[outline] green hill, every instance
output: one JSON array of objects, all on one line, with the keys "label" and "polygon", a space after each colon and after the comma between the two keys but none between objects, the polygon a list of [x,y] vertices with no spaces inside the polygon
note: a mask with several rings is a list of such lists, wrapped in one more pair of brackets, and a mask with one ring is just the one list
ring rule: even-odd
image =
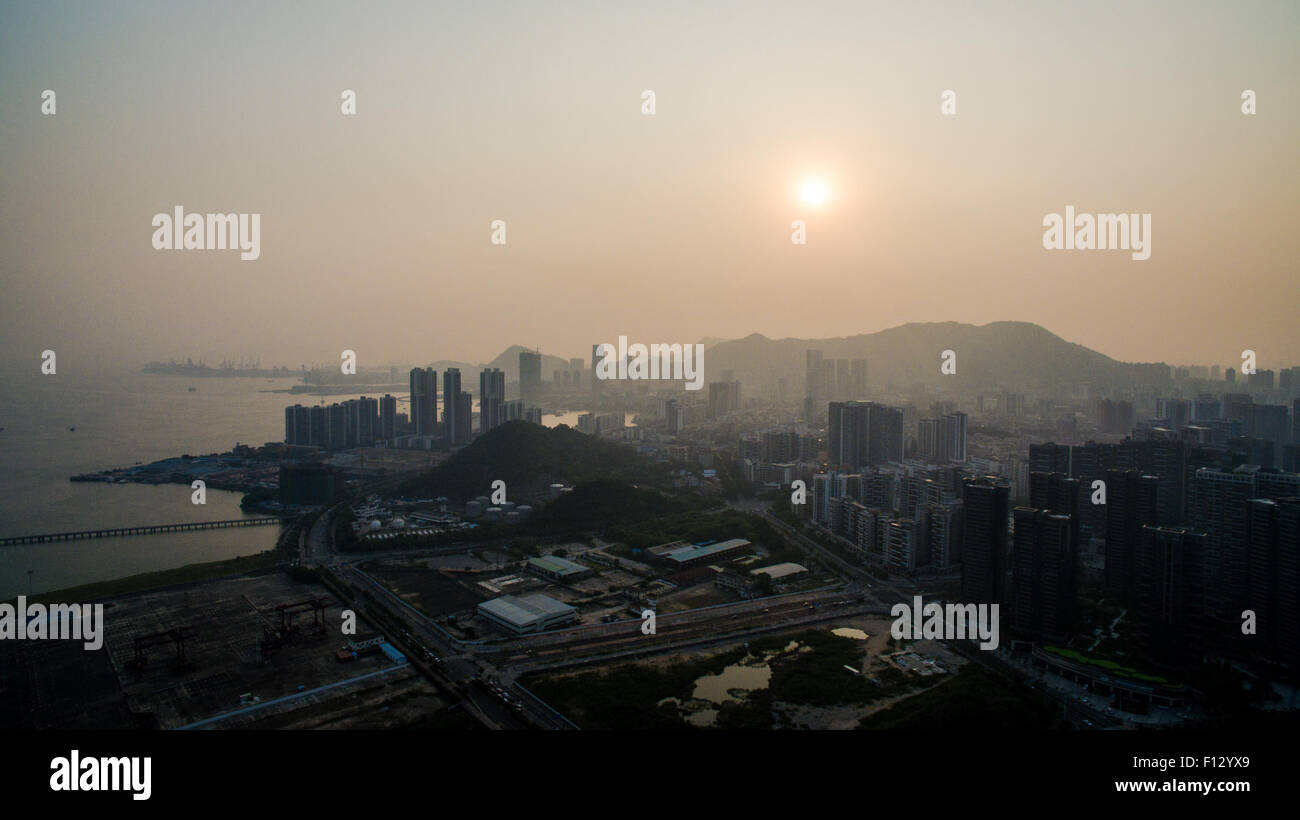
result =
[{"label": "green hill", "polygon": [[624,446],[581,433],[566,426],[547,428],[524,421],[511,421],[486,433],[430,471],[404,483],[399,490],[403,495],[444,496],[458,502],[490,493],[493,481],[505,480],[509,499],[515,500],[542,495],[552,483],[574,485],[599,479],[616,479],[634,483],[652,481],[664,474],[666,467],[651,462]]}]

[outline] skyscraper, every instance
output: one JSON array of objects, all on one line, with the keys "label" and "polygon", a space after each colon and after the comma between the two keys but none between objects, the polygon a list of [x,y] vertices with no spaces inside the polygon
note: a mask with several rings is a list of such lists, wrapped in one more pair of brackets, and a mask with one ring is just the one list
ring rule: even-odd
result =
[{"label": "skyscraper", "polygon": [[461,374],[458,368],[448,368],[443,374],[444,437],[448,445],[454,446],[469,440],[469,429],[471,422],[470,417],[461,418]]},{"label": "skyscraper", "polygon": [[433,436],[437,434],[437,373],[432,367],[418,368],[410,370],[411,423],[417,436]]},{"label": "skyscraper", "polygon": [[486,432],[500,425],[504,421],[503,408],[505,397],[505,373],[499,369],[492,368],[481,371],[480,376],[480,422],[479,427],[480,433]]},{"label": "skyscraper", "polygon": [[373,446],[379,426],[379,403],[377,399],[363,396],[356,400],[356,443],[360,446],[366,447]]},{"label": "skyscraper", "polygon": [[830,402],[828,410],[827,432],[828,438],[828,460],[830,464],[855,469],[863,466],[880,464],[891,461],[901,461],[903,457],[903,410],[869,402],[849,401],[845,402]]},{"label": "skyscraper", "polygon": [[936,418],[921,418],[918,423],[917,446],[917,457],[929,462],[937,462],[939,458],[941,435],[941,420]]},{"label": "skyscraper", "polygon": [[542,384],[542,357],[539,352],[521,351],[519,355],[520,383],[520,396],[526,408],[540,404]]},{"label": "skyscraper", "polygon": [[345,449],[347,441],[347,413],[343,405],[339,403],[332,403],[327,409],[326,421],[327,431],[327,445],[330,450]]},{"label": "skyscraper", "polygon": [[1206,580],[1204,563],[1206,535],[1185,529],[1144,526],[1140,530],[1135,571],[1135,596],[1131,612],[1136,635],[1145,652],[1162,661],[1170,663],[1192,661],[1200,656],[1205,647],[1204,590]]},{"label": "skyscraper", "polygon": [[1240,614],[1244,608],[1248,579],[1247,545],[1248,541],[1248,501],[1255,496],[1253,476],[1247,472],[1229,472],[1208,468],[1196,470],[1194,481],[1193,524],[1195,529],[1206,533],[1205,551],[1207,640],[1215,654],[1226,653],[1233,642],[1233,632],[1239,634]]},{"label": "skyscraper", "polygon": [[1077,546],[1072,540],[1072,516],[1026,507],[1018,507],[1014,512],[1014,544],[1012,552],[1012,572],[1011,621],[1014,631],[1022,638],[1033,640],[1059,640],[1069,636],[1074,628],[1076,600],[1075,568],[1077,560]]},{"label": "skyscraper", "polygon": [[954,412],[943,417],[943,442],[941,458],[946,460],[964,462],[967,458],[967,414],[960,412]]},{"label": "skyscraper", "polygon": [[396,436],[397,398],[389,394],[385,394],[379,401],[380,433],[380,438],[386,441],[390,441]]},{"label": "skyscraper", "polygon": [[322,405],[313,405],[309,412],[309,420],[310,442],[313,446],[326,447],[328,443],[327,438],[326,408]]},{"label": "skyscraper", "polygon": [[1107,590],[1127,606],[1134,602],[1137,567],[1137,550],[1142,527],[1158,525],[1158,478],[1132,470],[1111,469],[1106,472],[1105,537],[1105,578]]},{"label": "skyscraper", "polygon": [[1008,520],[1009,487],[994,477],[965,479],[963,483],[963,500],[966,516],[962,545],[962,561],[961,584],[962,603],[1002,603],[1004,590],[1005,555]]}]

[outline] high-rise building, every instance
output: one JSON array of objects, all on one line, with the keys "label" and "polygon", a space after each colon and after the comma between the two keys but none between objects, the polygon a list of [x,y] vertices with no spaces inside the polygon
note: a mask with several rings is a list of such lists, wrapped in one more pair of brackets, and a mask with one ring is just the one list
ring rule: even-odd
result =
[{"label": "high-rise building", "polygon": [[1061,473],[1045,473],[1031,472],[1029,476],[1029,507],[1069,516],[1071,525],[1071,542],[1077,551],[1081,545],[1079,508],[1080,504],[1080,481],[1069,477]]},{"label": "high-rise building", "polygon": [[1277,545],[1273,553],[1273,571],[1276,576],[1277,599],[1273,609],[1276,620],[1276,645],[1273,650],[1275,658],[1282,664],[1293,669],[1300,668],[1300,496],[1274,499],[1278,506]]},{"label": "high-rise building", "polygon": [[943,441],[941,458],[950,461],[966,462],[967,456],[967,415],[962,412],[954,412],[943,417]]},{"label": "high-rise building", "polygon": [[542,385],[542,356],[539,352],[527,351],[521,351],[519,355],[520,383],[520,397],[526,407],[540,404]]},{"label": "high-rise building", "polygon": [[1073,527],[1072,516],[1026,507],[1017,507],[1014,512],[1014,540],[1011,559],[1012,569],[1011,624],[1017,636],[1030,640],[1062,640],[1073,632],[1075,622],[1077,545],[1071,540]]},{"label": "high-rise building", "polygon": [[1205,590],[1208,639],[1213,650],[1218,654],[1228,653],[1234,626],[1239,624],[1246,596],[1248,576],[1247,546],[1248,542],[1247,503],[1255,494],[1253,475],[1248,472],[1226,472],[1209,467],[1196,470],[1194,479],[1193,524],[1195,530],[1206,532],[1205,557],[1205,570],[1208,583]]},{"label": "high-rise building", "polygon": [[1063,473],[1075,477],[1079,477],[1071,468],[1071,447],[1067,445],[1061,445],[1049,442],[1041,444],[1031,444],[1029,450],[1029,467],[1031,471],[1050,473]]},{"label": "high-rise building", "polygon": [[1134,601],[1137,553],[1142,527],[1158,525],[1158,510],[1159,480],[1156,476],[1144,475],[1136,470],[1111,469],[1106,472],[1105,485],[1105,577],[1107,590],[1127,606]]},{"label": "high-rise building", "polygon": [[1270,443],[1272,452],[1269,461],[1273,464],[1279,463],[1283,448],[1289,439],[1291,422],[1287,405],[1252,404],[1249,409],[1248,421],[1244,430],[1247,436],[1263,439]]},{"label": "high-rise building", "polygon": [[386,394],[379,400],[380,438],[386,441],[390,441],[396,437],[397,421],[397,399],[390,394]]},{"label": "high-rise building", "polygon": [[409,375],[410,387],[411,423],[416,436],[433,436],[437,434],[437,373],[432,367],[420,368],[412,368]]},{"label": "high-rise building", "polygon": [[333,450],[342,449],[347,446],[347,414],[346,409],[341,403],[332,403],[327,409],[327,415],[326,419],[328,448]]},{"label": "high-rise building", "polygon": [[964,508],[961,500],[953,500],[944,502],[927,502],[924,509],[924,517],[929,560],[931,564],[943,568],[960,566],[961,552],[962,528],[964,524]]},{"label": "high-rise building", "polygon": [[299,404],[285,408],[285,444],[292,445],[307,446],[312,445],[311,408]]},{"label": "high-rise building", "polygon": [[450,447],[469,441],[471,420],[468,416],[460,418],[462,408],[461,397],[463,393],[462,389],[461,374],[458,368],[448,368],[443,375],[444,438]]},{"label": "high-rise building", "polygon": [[993,477],[981,477],[963,480],[963,504],[966,516],[961,550],[962,558],[961,587],[962,603],[1002,603],[1004,591],[1005,556],[1008,521],[1009,486]]},{"label": "high-rise building", "polygon": [[1147,654],[1166,663],[1185,663],[1199,658],[1205,646],[1204,589],[1206,580],[1204,563],[1206,535],[1181,528],[1168,528],[1146,525],[1140,530],[1135,571],[1134,599],[1131,611],[1137,639]]},{"label": "high-rise building", "polygon": [[568,368],[570,375],[571,383],[571,387],[574,391],[581,389],[584,375],[584,361],[581,357],[569,358]]},{"label": "high-rise building", "polygon": [[358,400],[351,399],[343,402],[345,417],[345,437],[346,447],[351,448],[359,445],[358,433],[361,425],[360,416],[360,405]]},{"label": "high-rise building", "polygon": [[374,445],[379,426],[379,403],[377,399],[363,396],[356,400],[356,442],[358,446],[369,447]]},{"label": "high-rise building", "polygon": [[881,464],[892,461],[902,461],[904,453],[903,410],[869,402],[850,401],[829,403],[827,431],[828,441],[828,463],[855,469],[864,466]]},{"label": "high-rise building", "polygon": [[917,457],[932,463],[939,461],[942,423],[939,418],[921,418],[918,423],[917,448]]},{"label": "high-rise building", "polygon": [[327,411],[323,405],[314,405],[310,408],[309,415],[310,444],[323,448],[327,446]]},{"label": "high-rise building", "polygon": [[890,522],[885,528],[885,562],[891,569],[906,572],[911,572],[928,564],[927,544],[923,536],[922,527],[916,525],[916,521],[909,519],[898,519]]},{"label": "high-rise building", "polygon": [[1175,429],[1186,425],[1190,422],[1192,415],[1192,403],[1189,399],[1173,398],[1159,398],[1156,402],[1156,417],[1167,421],[1170,428]]},{"label": "high-rise building", "polygon": [[670,434],[675,434],[681,431],[684,425],[684,415],[677,399],[675,398],[667,398],[665,402],[664,410],[666,423],[666,431]]},{"label": "high-rise building", "polygon": [[486,432],[500,425],[504,421],[503,412],[503,407],[505,400],[505,373],[497,368],[483,369],[480,374],[480,420],[479,427],[480,433]]}]

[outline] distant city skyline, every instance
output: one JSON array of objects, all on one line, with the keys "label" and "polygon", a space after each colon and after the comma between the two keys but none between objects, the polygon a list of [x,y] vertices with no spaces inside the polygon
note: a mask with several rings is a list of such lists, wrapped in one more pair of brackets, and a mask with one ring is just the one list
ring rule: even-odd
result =
[{"label": "distant city skyline", "polygon": [[[360,11],[344,4],[311,4],[312,37],[302,37],[302,9],[288,5],[207,8],[7,6],[0,10],[0,136],[7,154],[0,173],[6,217],[0,225],[0,349],[6,364],[34,367],[42,350],[57,350],[62,366],[140,363],[189,351],[257,352],[265,363],[328,362],[350,348],[364,364],[478,359],[503,335],[564,357],[583,356],[597,340],[848,336],[917,321],[1030,321],[1120,361],[1226,364],[1249,347],[1273,362],[1300,348],[1300,323],[1295,322],[1300,115],[1295,3],[934,4],[922,10],[890,3],[604,5],[599,7],[389,4]],[[1151,258],[1136,262],[1124,251],[1046,251],[1043,219],[1072,207],[1080,213],[1150,214]],[[152,217],[175,210],[260,215],[258,259],[243,261],[237,251],[154,250]],[[43,91],[57,92],[56,114],[42,114]],[[793,222],[805,222],[806,244],[791,244]],[[357,115],[343,113],[340,99],[354,90]],[[643,92],[654,92],[654,114],[643,113]],[[1242,113],[1246,89],[1258,108]]]}]

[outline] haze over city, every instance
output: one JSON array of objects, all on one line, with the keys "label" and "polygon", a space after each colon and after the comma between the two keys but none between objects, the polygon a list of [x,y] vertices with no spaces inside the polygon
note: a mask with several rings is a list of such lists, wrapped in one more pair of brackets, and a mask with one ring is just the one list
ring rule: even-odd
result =
[{"label": "haze over city", "polygon": [[[1248,347],[1272,363],[1300,347],[1296,305],[1297,110],[1294,3],[1092,3],[1074,8],[1016,4],[631,4],[381,4],[283,4],[180,9],[167,4],[6,6],[0,13],[0,142],[5,145],[0,344],[6,368],[37,368],[40,350],[56,349],[64,367],[138,365],[151,359],[256,356],[266,365],[336,361],[341,349],[356,349],[362,366],[444,359],[485,362],[513,342],[568,358],[621,335],[660,342],[748,336],[823,338],[873,332],[908,322],[1026,320],[1119,360],[1232,365]],[[250,262],[229,251],[154,251],[150,218],[180,205],[188,211],[262,214],[261,258]],[[1041,220],[1069,206],[1088,213],[1151,213],[1153,254],[1143,262],[1122,251],[1046,252]],[[42,90],[57,91],[57,115],[40,114]],[[340,93],[355,90],[357,115],[340,115]],[[807,245],[791,244],[791,221],[806,221]],[[1258,114],[1241,113],[1244,88],[1257,94]],[[943,91],[955,91],[955,116],[940,114]],[[506,245],[489,241],[496,219],[508,226]],[[655,114],[642,113],[643,91],[655,92]]]},{"label": "haze over city", "polygon": [[120,805],[248,806],[447,805],[535,814],[540,795],[573,814],[629,810],[641,782],[675,806],[734,812],[738,788],[782,794],[805,811],[842,795],[885,811],[1024,811],[1146,791],[1269,796],[1275,809],[1300,760],[1300,563],[1300,5],[1293,0],[662,0],[227,1],[0,1],[0,728],[15,735],[0,754],[8,794],[109,791]]}]

